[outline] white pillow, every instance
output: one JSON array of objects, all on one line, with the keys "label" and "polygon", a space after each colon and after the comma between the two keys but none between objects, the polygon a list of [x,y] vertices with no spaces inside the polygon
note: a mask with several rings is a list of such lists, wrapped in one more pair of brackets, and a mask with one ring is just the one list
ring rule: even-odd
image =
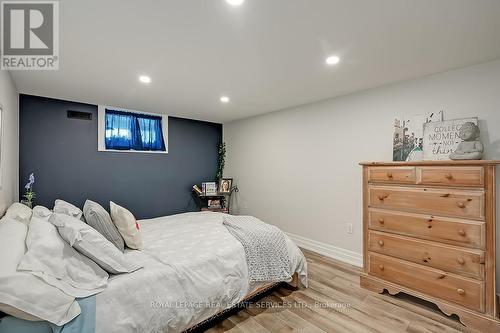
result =
[{"label": "white pillow", "polygon": [[142,249],[142,238],[138,223],[132,213],[126,209],[118,205],[111,201],[110,206],[111,217],[113,222],[122,236],[128,248],[140,250]]},{"label": "white pillow", "polygon": [[68,295],[31,274],[23,272],[17,272],[12,275],[0,277],[0,305],[4,304],[7,306],[0,308],[1,311],[18,318],[33,321],[38,321],[43,320],[61,326],[69,322],[81,313],[80,307],[75,298]]},{"label": "white pillow", "polygon": [[33,212],[32,217],[35,218],[44,219],[42,220],[48,221],[49,218],[52,213],[49,209],[43,206],[36,206],[33,208]]},{"label": "white pillow", "polygon": [[3,217],[0,226],[0,276],[10,275],[16,271],[18,265],[26,251],[26,247],[25,243],[28,227],[23,223],[17,220],[7,217]]},{"label": "white pillow", "polygon": [[6,212],[5,217],[17,220],[24,223],[28,225],[32,215],[32,209],[25,205],[17,202],[15,203],[14,203],[8,208]]},{"label": "white pillow", "polygon": [[[49,209],[43,206],[35,206],[33,209],[32,219],[36,219],[34,218],[40,219],[46,221],[48,221],[53,212],[49,210]],[[31,238],[33,235],[32,233],[28,233],[28,234],[26,238],[26,246],[29,248],[31,244]]]},{"label": "white pillow", "polygon": [[76,297],[86,297],[100,292],[107,286],[108,274],[103,270],[94,262],[88,258],[80,254],[61,238],[56,227],[49,222],[37,217],[33,217],[30,224],[27,239],[27,244],[28,250],[18,266],[18,270],[23,271],[27,271],[34,275],[39,277],[49,284],[58,288],[69,295]]},{"label": "white pillow", "polygon": [[118,248],[109,241],[101,234],[90,226],[78,219],[67,215],[54,213],[49,220],[53,224],[57,227],[62,238],[81,253],[92,260],[109,273],[116,274],[132,272],[142,267],[141,265],[130,261],[125,254],[121,252]]},{"label": "white pillow", "polygon": [[0,311],[15,317],[31,321],[38,321],[45,320],[60,326],[70,321],[82,312],[74,297],[69,296],[54,287],[47,284],[40,279],[28,273],[16,271],[18,265],[25,253],[25,240],[27,232],[27,226],[16,220],[9,218],[4,218],[0,226],[0,243],[2,247],[0,254]]},{"label": "white pillow", "polygon": [[54,206],[53,211],[55,213],[65,214],[82,220],[83,215],[83,211],[77,207],[72,204],[62,200],[58,199],[57,199]]}]

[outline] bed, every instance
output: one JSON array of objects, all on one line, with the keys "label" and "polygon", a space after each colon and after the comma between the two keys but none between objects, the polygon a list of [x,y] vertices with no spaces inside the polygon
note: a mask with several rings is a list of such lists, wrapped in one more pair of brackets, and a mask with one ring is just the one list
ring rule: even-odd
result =
[{"label": "bed", "polygon": [[[145,267],[132,273],[110,276],[106,290],[83,301],[82,312],[76,325],[85,328],[85,333],[144,332],[183,332],[235,305],[271,285],[270,283],[249,283],[245,252],[241,243],[231,235],[223,224],[224,215],[220,213],[206,212],[195,212],[139,221],[145,248],[141,251],[126,250],[126,255],[132,260],[140,262]],[[291,277],[286,282],[300,286],[307,286],[307,264],[302,252],[290,239],[286,238],[286,246],[290,261],[289,273]],[[76,324],[71,322],[65,325],[68,332]],[[56,330],[65,333],[65,327]],[[43,331],[39,327],[37,332]]]}]

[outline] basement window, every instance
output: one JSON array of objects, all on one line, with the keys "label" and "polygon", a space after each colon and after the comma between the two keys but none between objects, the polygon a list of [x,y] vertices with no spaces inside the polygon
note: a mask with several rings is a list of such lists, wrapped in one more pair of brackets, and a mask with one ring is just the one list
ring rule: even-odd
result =
[{"label": "basement window", "polygon": [[167,153],[167,141],[168,135],[167,131],[168,123],[168,118],[167,116],[114,108],[111,107],[99,106],[98,115],[98,151],[128,152]]}]

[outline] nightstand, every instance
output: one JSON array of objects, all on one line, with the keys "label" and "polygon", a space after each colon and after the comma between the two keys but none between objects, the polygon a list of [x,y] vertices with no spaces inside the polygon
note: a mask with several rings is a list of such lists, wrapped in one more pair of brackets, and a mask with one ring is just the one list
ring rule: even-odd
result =
[{"label": "nightstand", "polygon": [[[195,203],[200,211],[205,211],[220,212],[230,214],[230,208],[229,210],[230,204],[231,196],[233,192],[238,192],[239,190],[235,185],[229,193],[220,193],[216,195],[201,195],[196,192],[193,189],[192,193]],[[209,200],[220,200],[222,207],[212,208],[208,205]]]}]

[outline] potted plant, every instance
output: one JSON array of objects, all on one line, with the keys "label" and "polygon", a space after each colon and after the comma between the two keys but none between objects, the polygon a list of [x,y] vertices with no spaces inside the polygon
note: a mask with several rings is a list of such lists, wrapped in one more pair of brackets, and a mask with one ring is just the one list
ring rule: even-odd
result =
[{"label": "potted plant", "polygon": [[216,177],[216,181],[218,182],[222,179],[225,165],[226,151],[226,146],[224,142],[223,142],[219,144],[218,149],[218,167]]}]

